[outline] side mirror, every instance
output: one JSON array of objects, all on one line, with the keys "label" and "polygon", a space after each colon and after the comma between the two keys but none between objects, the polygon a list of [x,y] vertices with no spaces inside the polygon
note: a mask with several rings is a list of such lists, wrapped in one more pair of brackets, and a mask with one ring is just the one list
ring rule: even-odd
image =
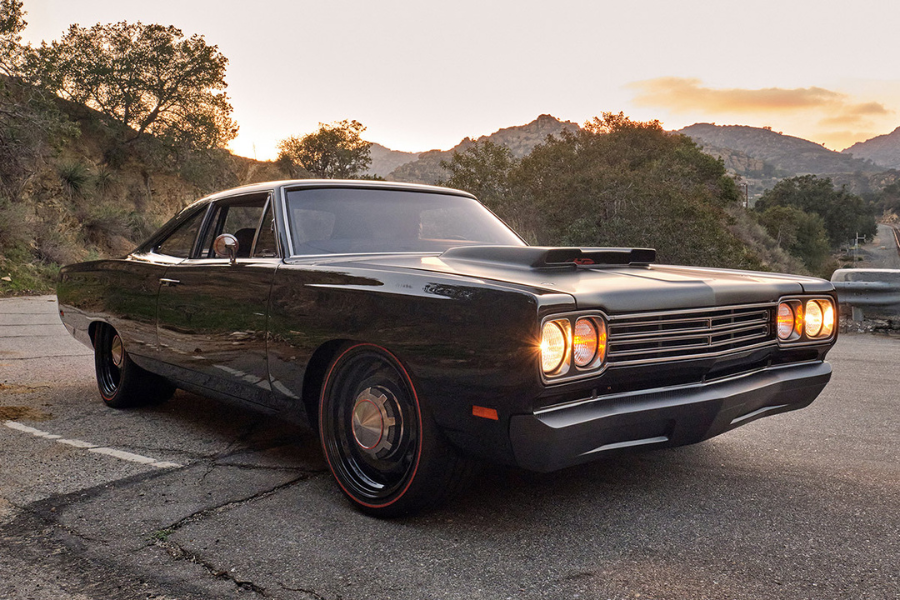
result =
[{"label": "side mirror", "polygon": [[216,237],[213,243],[213,249],[217,256],[230,257],[230,262],[232,265],[236,264],[236,258],[239,247],[238,239],[233,235],[225,233]]}]

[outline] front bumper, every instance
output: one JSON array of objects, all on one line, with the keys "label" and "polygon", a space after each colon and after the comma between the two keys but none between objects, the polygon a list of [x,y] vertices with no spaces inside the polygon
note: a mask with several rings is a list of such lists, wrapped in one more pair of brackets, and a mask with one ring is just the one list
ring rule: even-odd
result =
[{"label": "front bumper", "polygon": [[762,371],[714,382],[598,397],[541,410],[533,414],[512,416],[510,423],[510,436],[516,463],[523,468],[545,472],[591,461],[609,452],[628,448],[678,446],[699,442],[762,417],[806,407],[815,399],[829,381],[833,369],[827,361],[770,368]]}]

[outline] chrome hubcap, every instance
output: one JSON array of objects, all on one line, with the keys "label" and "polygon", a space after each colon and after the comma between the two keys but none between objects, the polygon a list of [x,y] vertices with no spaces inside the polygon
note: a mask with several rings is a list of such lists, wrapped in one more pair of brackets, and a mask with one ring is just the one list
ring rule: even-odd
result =
[{"label": "chrome hubcap", "polygon": [[113,363],[117,368],[121,368],[124,357],[124,347],[119,336],[115,335],[111,343],[110,352],[111,358]]},{"label": "chrome hubcap", "polygon": [[397,438],[397,422],[392,404],[384,391],[378,388],[365,388],[357,397],[352,415],[352,429],[354,438],[359,447],[368,454],[377,457],[382,456],[390,452],[394,444],[393,440]]}]

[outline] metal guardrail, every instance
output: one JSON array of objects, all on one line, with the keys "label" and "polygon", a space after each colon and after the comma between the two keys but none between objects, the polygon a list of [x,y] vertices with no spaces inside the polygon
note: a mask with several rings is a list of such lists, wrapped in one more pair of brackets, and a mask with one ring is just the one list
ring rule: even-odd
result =
[{"label": "metal guardrail", "polygon": [[[862,321],[865,314],[871,317],[882,318],[891,318],[900,316],[900,269],[838,269],[833,274],[831,280],[837,291],[839,302],[852,307],[852,320],[857,321]],[[894,231],[896,237],[898,232]]]}]

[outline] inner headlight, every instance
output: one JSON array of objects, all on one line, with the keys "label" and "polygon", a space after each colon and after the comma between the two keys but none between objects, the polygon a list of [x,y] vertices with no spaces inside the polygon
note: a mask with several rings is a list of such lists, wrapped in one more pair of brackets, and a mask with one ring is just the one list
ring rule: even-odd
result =
[{"label": "inner headlight", "polygon": [[812,300],[806,303],[805,317],[804,318],[806,335],[811,338],[819,336],[822,330],[824,318],[822,308],[818,301]]},{"label": "inner headlight", "polygon": [[545,323],[542,329],[541,350],[541,360],[543,372],[548,374],[553,373],[560,369],[566,356],[567,342],[567,337],[560,322],[556,321],[550,321]]},{"label": "inner headlight", "polygon": [[591,319],[582,318],[577,320],[574,328],[573,351],[574,363],[579,367],[584,367],[590,364],[596,358],[598,343],[598,334],[596,326]]}]

